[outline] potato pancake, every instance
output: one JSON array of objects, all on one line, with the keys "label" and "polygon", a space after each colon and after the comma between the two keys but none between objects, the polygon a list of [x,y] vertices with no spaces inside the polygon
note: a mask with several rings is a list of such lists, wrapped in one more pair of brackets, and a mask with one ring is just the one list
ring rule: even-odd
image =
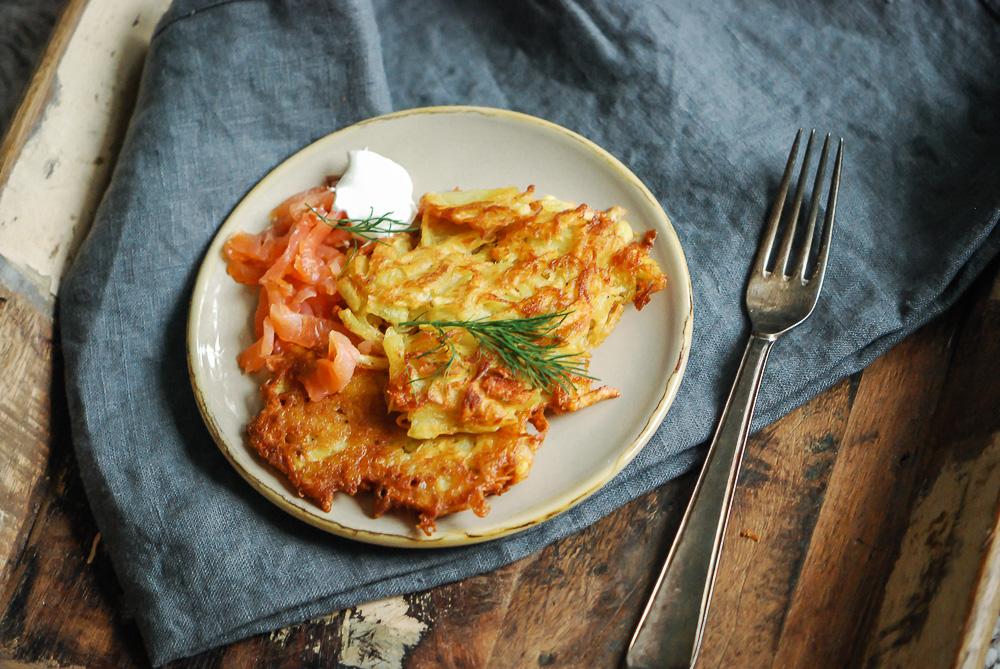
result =
[{"label": "potato pancake", "polygon": [[[373,492],[375,516],[394,508],[416,512],[420,529],[431,535],[437,517],[467,509],[485,516],[488,496],[501,493],[527,476],[533,457],[547,430],[545,412],[571,412],[619,395],[616,389],[593,383],[587,372],[591,351],[608,336],[630,302],[640,309],[667,281],[650,253],[656,233],[635,234],[619,207],[601,211],[548,198],[536,198],[532,187],[426,194],[421,200],[415,229],[347,247],[338,241],[336,301],[322,301],[323,313],[300,301],[314,299],[315,290],[304,286],[293,255],[305,247],[288,235],[281,274],[266,270],[280,295],[258,307],[258,336],[282,314],[280,298],[310,318],[323,318],[325,339],[299,345],[291,337],[279,337],[276,350],[260,358],[273,376],[261,386],[265,406],[248,427],[251,447],[286,476],[298,492],[328,512],[336,492]],[[348,224],[320,204],[303,210],[301,239],[321,238],[320,224],[344,230]],[[249,249],[268,248],[266,234],[243,244]]]},{"label": "potato pancake", "polygon": [[425,194],[420,205],[421,236],[398,235],[353,259],[337,283],[348,308],[338,314],[346,327],[362,338],[383,347],[390,375],[388,394],[389,408],[402,413],[410,436],[423,440],[446,434],[489,432],[508,427],[522,429],[527,418],[547,407],[559,411],[571,411],[618,394],[606,386],[592,390],[588,378],[575,376],[570,387],[542,389],[511,373],[493,356],[485,355],[475,336],[458,329],[443,331],[432,327],[400,328],[402,322],[498,320],[561,313],[567,314],[549,334],[559,353],[577,356],[585,365],[591,351],[607,337],[630,301],[641,309],[652,293],[665,287],[666,278],[649,254],[656,233],[648,232],[637,240],[620,208],[598,211],[549,198],[535,199],[533,189],[506,188],[483,191],[459,191]]},{"label": "potato pancake", "polygon": [[[463,434],[422,441],[411,438],[387,410],[385,400],[386,372],[359,369],[344,390],[319,401],[310,401],[289,366],[263,385],[264,407],[248,427],[251,447],[286,476],[298,492],[328,512],[337,491],[353,494],[363,491],[374,492],[374,514],[378,516],[393,508],[413,510],[418,514],[418,527],[430,535],[439,516],[470,508],[481,517],[488,512],[487,496],[502,493],[527,475],[533,460],[533,453],[545,434],[526,434],[509,428],[488,434]],[[314,363],[306,355],[297,364],[305,367]]]}]

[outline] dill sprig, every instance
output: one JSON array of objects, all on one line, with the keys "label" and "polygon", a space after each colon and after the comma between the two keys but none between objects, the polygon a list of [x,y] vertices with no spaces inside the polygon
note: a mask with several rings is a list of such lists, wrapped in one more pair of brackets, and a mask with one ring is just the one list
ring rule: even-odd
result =
[{"label": "dill sprig", "polygon": [[416,358],[423,358],[441,351],[446,347],[450,350],[450,354],[447,360],[437,365],[431,373],[425,376],[412,378],[408,383],[412,384],[419,381],[429,380],[443,374],[451,365],[457,356],[457,352],[454,346],[448,338],[444,331],[439,329],[438,334],[439,340],[438,344],[434,347],[417,355]]},{"label": "dill sprig", "polygon": [[534,387],[545,390],[555,384],[565,390],[572,390],[574,376],[595,379],[587,373],[586,362],[579,353],[558,353],[561,343],[551,335],[555,331],[573,311],[565,311],[526,318],[489,320],[485,318],[461,321],[429,320],[417,320],[402,322],[400,327],[427,326],[435,329],[443,335],[446,328],[461,328],[472,334],[481,347],[493,354],[512,372],[526,380]]},{"label": "dill sprig", "polygon": [[421,229],[416,225],[408,225],[402,221],[389,217],[389,212],[376,216],[372,208],[368,217],[362,218],[332,218],[325,215],[315,208],[307,204],[310,210],[319,220],[335,229],[345,230],[365,240],[379,242],[379,235],[392,234],[403,232],[413,232]]}]

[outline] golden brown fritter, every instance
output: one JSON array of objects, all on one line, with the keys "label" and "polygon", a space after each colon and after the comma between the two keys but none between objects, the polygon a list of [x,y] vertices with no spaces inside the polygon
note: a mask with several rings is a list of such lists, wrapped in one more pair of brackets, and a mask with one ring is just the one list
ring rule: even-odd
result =
[{"label": "golden brown fritter", "polygon": [[558,353],[573,355],[586,363],[592,350],[608,336],[630,302],[640,309],[667,280],[650,253],[656,233],[635,234],[619,207],[601,211],[548,198],[537,198],[532,189],[501,188],[492,190],[427,193],[420,202],[420,235],[398,235],[357,256],[337,281],[348,308],[339,313],[345,325],[358,336],[383,349],[390,374],[389,407],[402,413],[410,436],[422,439],[457,433],[478,433],[520,426],[546,406],[566,413],[619,394],[607,386],[592,389],[589,379],[575,376],[572,389],[534,388],[520,377],[513,377],[482,352],[476,339],[466,331],[450,330],[448,345],[442,347],[441,334],[426,325],[420,329],[400,327],[400,323],[417,320],[456,321],[528,318],[557,313],[568,314],[551,334],[559,343]]},{"label": "golden brown fritter", "polygon": [[385,402],[386,372],[358,369],[344,391],[318,402],[310,402],[299,384],[288,367],[262,386],[265,406],[248,427],[251,445],[265,460],[285,474],[298,492],[328,512],[336,492],[373,491],[376,517],[393,508],[412,510],[419,514],[419,528],[431,535],[437,517],[470,508],[481,517],[488,512],[487,495],[500,494],[528,475],[535,449],[545,435],[523,433],[510,428],[486,434],[459,434],[428,440],[411,439],[388,411]]},{"label": "golden brown fritter", "polygon": [[456,321],[514,319],[565,313],[550,337],[557,351],[589,362],[590,352],[608,336],[630,302],[640,309],[667,281],[651,254],[655,232],[636,235],[619,207],[602,211],[535,196],[532,188],[429,193],[421,199],[420,234],[396,234],[356,252],[336,283],[347,306],[338,317],[365,349],[353,378],[343,391],[320,401],[310,402],[297,379],[307,377],[315,355],[304,351],[262,387],[265,407],[249,426],[250,444],[261,456],[286,475],[298,493],[329,511],[335,492],[374,492],[376,516],[396,507],[419,513],[419,527],[430,535],[437,517],[467,509],[485,516],[487,495],[499,494],[526,477],[546,430],[545,411],[570,412],[619,395],[617,390],[574,375],[566,385],[538,389],[503,365],[465,328],[445,329],[402,324],[413,321]]}]

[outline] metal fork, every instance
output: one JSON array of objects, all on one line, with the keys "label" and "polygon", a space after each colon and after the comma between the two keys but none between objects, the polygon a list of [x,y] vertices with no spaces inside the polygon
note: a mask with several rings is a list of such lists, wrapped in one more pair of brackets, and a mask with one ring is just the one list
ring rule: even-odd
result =
[{"label": "metal fork", "polygon": [[746,306],[753,331],[688,507],[654,589],[628,648],[625,665],[630,669],[693,667],[699,653],[730,512],[756,399],[768,355],[775,342],[813,313],[824,279],[835,216],[843,156],[843,138],[837,149],[818,251],[813,247],[831,135],[827,134],[823,143],[804,231],[798,229],[816,130],[810,133],[783,237],[775,257],[775,246],[803,132],[798,130],[751,272],[746,293]]}]

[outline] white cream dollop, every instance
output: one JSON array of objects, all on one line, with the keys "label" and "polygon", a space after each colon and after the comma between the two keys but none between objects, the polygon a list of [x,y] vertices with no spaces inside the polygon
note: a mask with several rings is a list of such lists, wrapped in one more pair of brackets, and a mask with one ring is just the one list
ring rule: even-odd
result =
[{"label": "white cream dollop", "polygon": [[413,182],[405,168],[390,159],[367,149],[349,151],[349,166],[336,185],[334,205],[335,209],[343,211],[352,219],[363,219],[372,216],[384,216],[401,222],[399,226],[387,223],[381,226],[382,232],[372,232],[374,236],[386,236],[409,226],[417,212],[413,199]]}]

